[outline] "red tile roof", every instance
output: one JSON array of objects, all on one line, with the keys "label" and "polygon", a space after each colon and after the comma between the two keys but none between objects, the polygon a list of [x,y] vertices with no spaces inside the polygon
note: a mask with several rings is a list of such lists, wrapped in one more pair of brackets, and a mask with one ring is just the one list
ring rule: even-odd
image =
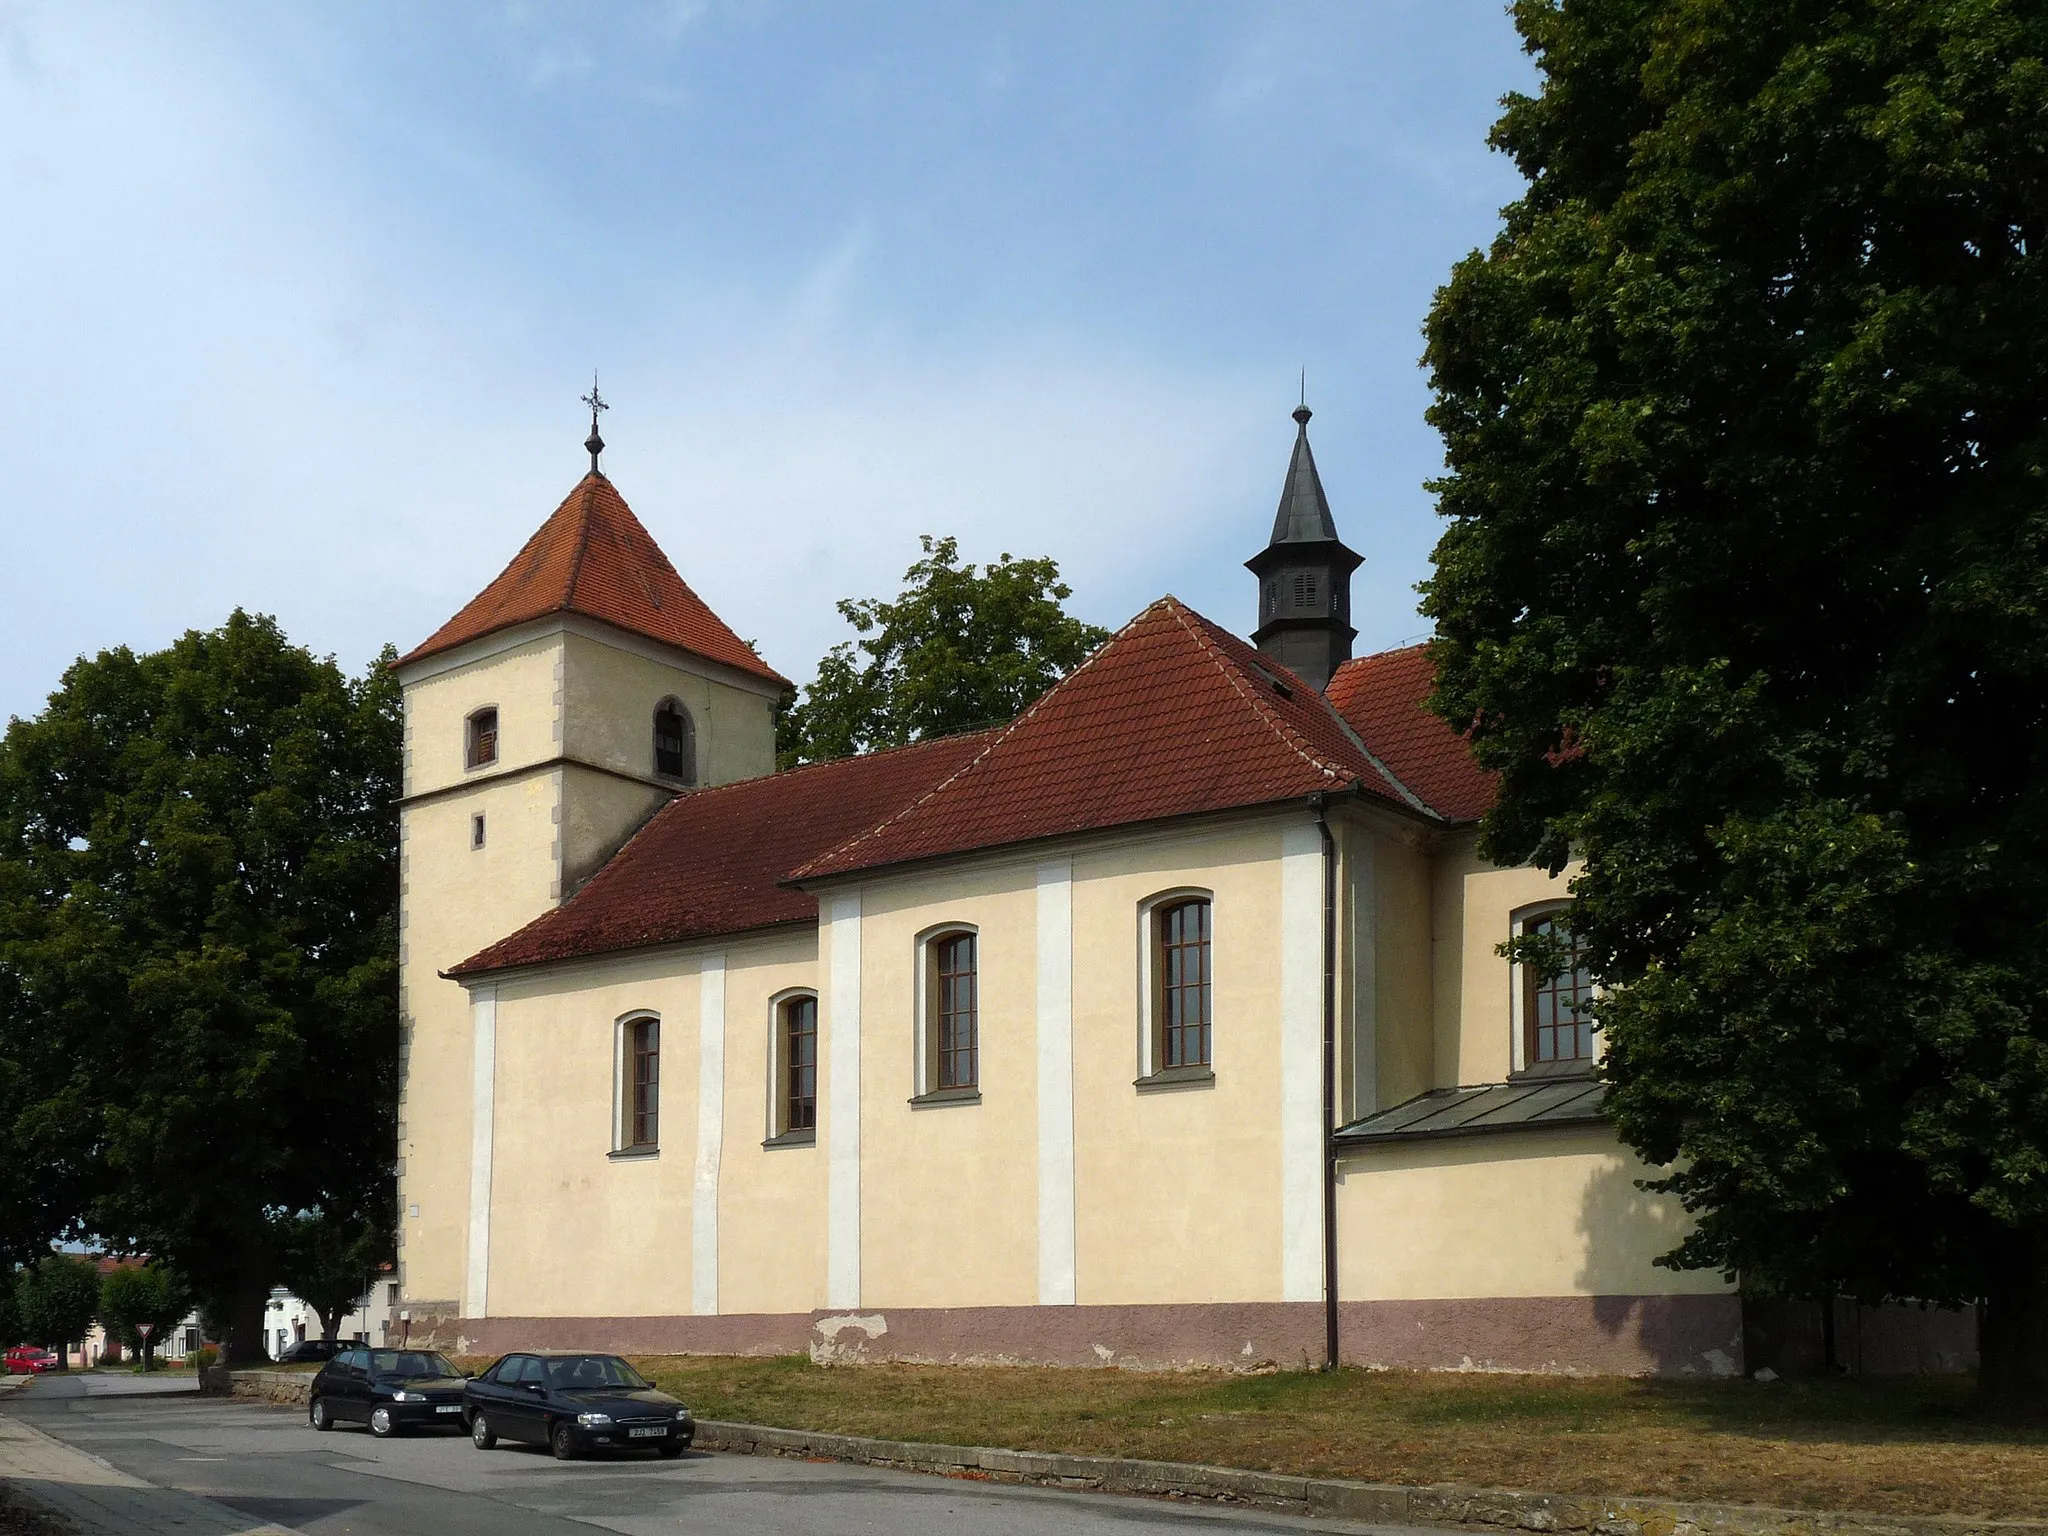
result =
[{"label": "red tile roof", "polygon": [[421,645],[400,659],[402,665],[506,628],[560,611],[582,614],[786,687],[786,680],[765,664],[685,583],[606,476],[589,472],[494,581]]},{"label": "red tile roof", "polygon": [[685,794],[663,807],[600,871],[563,904],[452,969],[459,976],[816,919],[816,897],[779,883],[790,869],[894,811],[937,783],[978,752],[990,733],[982,732],[793,770]]},{"label": "red tile roof", "polygon": [[1327,699],[1247,644],[1168,597],[1154,604],[1009,726],[688,793],[667,805],[572,899],[454,968],[457,977],[816,919],[817,898],[790,883],[1067,834],[1352,790],[1414,813],[1456,821],[1476,819],[1491,801],[1492,780],[1473,763],[1464,740],[1420,707],[1433,677],[1422,647],[1357,659],[1338,670]]},{"label": "red tile roof", "polygon": [[975,758],[892,816],[793,871],[792,879],[809,879],[1072,833],[1268,803],[1352,787],[1411,811],[1416,803],[1370,758],[1321,695],[1252,647],[1168,597],[1153,604],[1051,691],[987,741]]},{"label": "red tile roof", "polygon": [[1475,821],[1493,804],[1496,778],[1477,764],[1465,739],[1423,705],[1434,684],[1434,670],[1423,644],[1354,659],[1341,666],[1328,684],[1327,697],[1358,734],[1369,750],[1434,811],[1453,822]]}]

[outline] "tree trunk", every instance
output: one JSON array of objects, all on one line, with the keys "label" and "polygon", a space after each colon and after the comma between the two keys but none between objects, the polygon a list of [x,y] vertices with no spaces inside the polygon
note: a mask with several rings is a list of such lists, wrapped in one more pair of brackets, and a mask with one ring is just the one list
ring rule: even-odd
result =
[{"label": "tree trunk", "polygon": [[1830,1376],[1841,1373],[1837,1337],[1836,1296],[1831,1292],[1822,1296],[1819,1303],[1823,1350],[1823,1374]]},{"label": "tree trunk", "polygon": [[2040,1416],[2048,1410],[2048,1241],[2031,1235],[2015,1239],[1998,1268],[1981,1316],[1979,1347],[1981,1363],[1976,1407],[1983,1411],[2000,1415]]},{"label": "tree trunk", "polygon": [[259,1279],[252,1273],[233,1292],[228,1305],[228,1336],[222,1345],[222,1363],[239,1366],[261,1365],[269,1359],[266,1344],[267,1312],[270,1299],[270,1284],[266,1273]]},{"label": "tree trunk", "polygon": [[340,1324],[350,1309],[336,1309],[331,1312],[323,1309],[319,1311],[322,1329],[323,1342],[332,1343],[336,1342]]}]

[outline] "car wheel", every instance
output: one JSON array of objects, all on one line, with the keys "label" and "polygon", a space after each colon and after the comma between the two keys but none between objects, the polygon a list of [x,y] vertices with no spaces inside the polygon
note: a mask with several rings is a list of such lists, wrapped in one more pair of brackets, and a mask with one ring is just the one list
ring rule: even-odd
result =
[{"label": "car wheel", "polygon": [[334,1424],[328,1405],[324,1398],[314,1397],[309,1404],[309,1422],[314,1430],[324,1432],[331,1430]]},{"label": "car wheel", "polygon": [[380,1438],[391,1438],[398,1432],[398,1425],[389,1406],[379,1405],[371,1411],[369,1423],[372,1434]]},{"label": "car wheel", "polygon": [[568,1421],[562,1420],[554,1426],[550,1439],[551,1448],[555,1458],[564,1461],[576,1458],[579,1453],[579,1448],[574,1428]]},{"label": "car wheel", "polygon": [[480,1411],[472,1416],[470,1427],[470,1437],[474,1446],[480,1450],[490,1450],[495,1446],[498,1437]]},{"label": "car wheel", "polygon": [[686,1446],[680,1442],[671,1442],[657,1446],[657,1454],[664,1459],[675,1459],[681,1456]]}]

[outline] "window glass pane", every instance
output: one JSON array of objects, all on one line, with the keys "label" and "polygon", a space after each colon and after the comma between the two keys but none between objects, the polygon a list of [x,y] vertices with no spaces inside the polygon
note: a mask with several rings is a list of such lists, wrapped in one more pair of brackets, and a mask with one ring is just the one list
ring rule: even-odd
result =
[{"label": "window glass pane", "polygon": [[936,1017],[934,1035],[936,1059],[935,1086],[942,1089],[973,1087],[978,1082],[976,935],[959,933],[939,939],[934,943]]},{"label": "window glass pane", "polygon": [[1593,1053],[1592,1021],[1579,1011],[1592,997],[1592,979],[1584,961],[1583,946],[1555,913],[1538,915],[1523,922],[1525,935],[1559,937],[1564,943],[1563,968],[1558,975],[1545,977],[1529,966],[1526,987],[1527,1027],[1527,1058],[1531,1064],[1592,1060]]},{"label": "window glass pane", "polygon": [[785,1095],[783,1131],[814,1130],[816,1121],[816,1080],[817,1064],[816,999],[802,996],[783,1004],[784,1030]]},{"label": "window glass pane", "polygon": [[654,1146],[658,1141],[659,1047],[659,1022],[655,1020],[640,1020],[631,1025],[628,1032],[630,1050],[631,1092],[628,1146]]},{"label": "window glass pane", "polygon": [[1210,902],[1198,898],[1160,909],[1155,920],[1158,937],[1156,959],[1159,993],[1159,1032],[1156,1048],[1157,1063],[1162,1068],[1209,1065],[1211,995],[1209,917]]}]

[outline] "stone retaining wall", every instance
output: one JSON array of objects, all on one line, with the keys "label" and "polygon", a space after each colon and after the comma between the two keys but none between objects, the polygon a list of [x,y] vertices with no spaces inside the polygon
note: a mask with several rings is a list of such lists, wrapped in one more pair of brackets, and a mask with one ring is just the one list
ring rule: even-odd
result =
[{"label": "stone retaining wall", "polygon": [[236,1370],[231,1373],[229,1395],[237,1399],[267,1402],[282,1405],[303,1407],[308,1404],[313,1372],[278,1372],[255,1370]]}]

